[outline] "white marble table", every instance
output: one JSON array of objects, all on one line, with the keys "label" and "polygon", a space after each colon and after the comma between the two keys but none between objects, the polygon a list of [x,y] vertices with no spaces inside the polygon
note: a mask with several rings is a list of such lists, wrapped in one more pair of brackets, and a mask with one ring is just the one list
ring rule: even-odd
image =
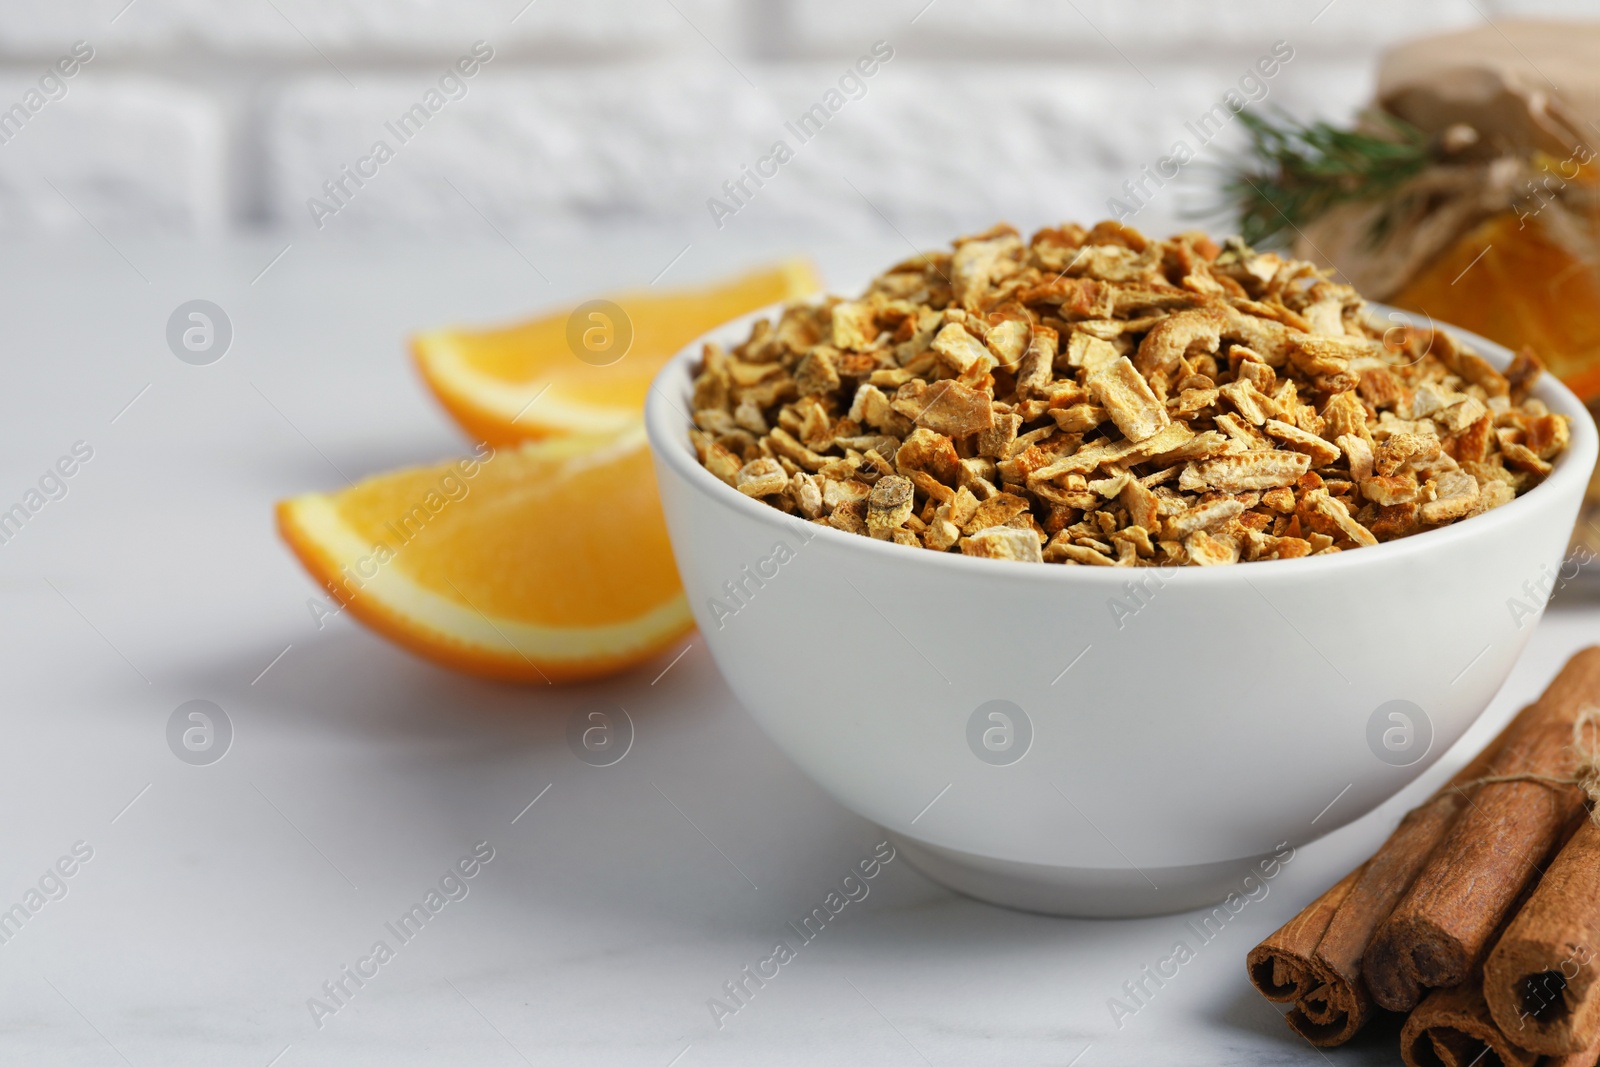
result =
[{"label": "white marble table", "polygon": [[[734,703],[697,640],[668,671],[668,659],[592,688],[513,688],[456,677],[405,655],[341,616],[319,628],[307,601],[317,592],[272,532],[271,502],[293,492],[455,452],[464,445],[422,390],[399,349],[403,333],[419,324],[496,319],[614,282],[647,283],[680,249],[648,240],[585,248],[485,245],[370,249],[298,244],[253,283],[282,243],[200,248],[85,241],[0,251],[5,387],[0,397],[0,508],[16,501],[80,440],[94,453],[1,549],[0,910],[25,901],[42,879],[53,894],[0,947],[0,1062],[31,1065],[639,1064],[646,1067],[859,1062],[913,1065],[1321,1063],[1245,984],[1245,950],[1371,848],[1404,809],[1462,759],[1454,752],[1382,810],[1310,847],[1238,918],[1119,1028],[1107,1002],[1188,931],[1182,915],[1123,922],[1051,920],[988,907],[947,893],[898,859],[736,1011],[715,1020],[707,1002],[761,961],[880,839],[789,767]],[[1477,744],[1537,690],[1572,650],[1600,634],[1600,612],[1559,601],[1469,744]],[[580,763],[565,743],[567,713],[598,694],[628,707],[638,726],[633,750],[610,768]],[[233,320],[232,350],[210,367],[180,363],[163,340],[169,312],[192,297],[215,300]],[[199,767],[176,758],[165,735],[174,708],[198,698],[223,707],[235,733],[225,759]],[[480,841],[494,853],[408,941],[388,929]],[[751,239],[689,250],[665,280],[691,280],[783,249]],[[904,250],[892,242],[821,257],[838,285]],[[1394,1062],[1392,1031],[1327,1056],[1338,1064]],[[75,846],[93,855],[60,881],[47,875]],[[370,954],[379,939],[394,951],[381,965]]]}]

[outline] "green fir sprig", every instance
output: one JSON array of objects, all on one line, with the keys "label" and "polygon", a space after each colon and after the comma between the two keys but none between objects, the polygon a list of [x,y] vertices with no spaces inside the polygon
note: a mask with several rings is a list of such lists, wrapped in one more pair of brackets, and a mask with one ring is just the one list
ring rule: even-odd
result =
[{"label": "green fir sprig", "polygon": [[[1250,136],[1250,149],[1229,169],[1222,189],[1229,205],[1237,212],[1241,236],[1251,246],[1285,245],[1293,232],[1338,205],[1354,201],[1382,201],[1434,162],[1427,136],[1415,127],[1385,113],[1371,113],[1361,129],[1344,129],[1319,120],[1305,125],[1280,112],[1269,119],[1243,110],[1238,116]],[[1372,238],[1381,241],[1385,215],[1381,215]]]}]

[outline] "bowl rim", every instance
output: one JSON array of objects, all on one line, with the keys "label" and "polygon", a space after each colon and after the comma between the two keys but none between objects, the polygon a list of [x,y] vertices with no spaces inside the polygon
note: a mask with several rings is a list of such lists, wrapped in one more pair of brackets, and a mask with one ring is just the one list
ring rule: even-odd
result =
[{"label": "bowl rim", "polygon": [[[786,304],[779,302],[732,319],[698,336],[668,360],[655,375],[647,393],[644,418],[651,451],[699,493],[715,503],[776,530],[792,533],[804,527],[807,542],[817,535],[848,550],[882,555],[885,564],[894,559],[907,566],[962,570],[996,579],[1121,586],[1137,571],[1157,569],[1163,581],[1199,582],[1250,580],[1252,575],[1271,580],[1328,573],[1350,568],[1392,562],[1447,547],[1446,539],[1461,540],[1515,523],[1557,493],[1582,494],[1595,465],[1600,433],[1586,407],[1566,385],[1546,370],[1531,392],[1554,413],[1571,416],[1571,440],[1549,476],[1528,492],[1499,507],[1443,527],[1356,550],[1284,560],[1251,561],[1224,567],[1173,566],[1156,568],[1078,567],[976,557],[952,552],[911,551],[909,547],[852,534],[795,517],[736,491],[700,464],[689,439],[692,417],[679,402],[692,387],[691,365],[699,361],[703,344],[742,339],[757,320],[777,316]],[[1375,302],[1367,302],[1368,312],[1401,324],[1420,325],[1424,319],[1504,371],[1514,356],[1508,348],[1464,329]]]}]

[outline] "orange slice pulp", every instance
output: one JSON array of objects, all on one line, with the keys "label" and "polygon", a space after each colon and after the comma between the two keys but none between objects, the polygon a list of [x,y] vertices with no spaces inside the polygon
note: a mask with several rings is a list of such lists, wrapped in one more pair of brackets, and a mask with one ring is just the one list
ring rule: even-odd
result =
[{"label": "orange slice pulp", "polygon": [[278,504],[279,531],[312,575],[368,626],[425,657],[466,672],[495,678],[539,682],[589,678],[621,670],[659,654],[694,625],[672,559],[642,426],[636,421],[614,435],[499,447],[484,445],[469,459],[375,476],[338,493],[309,493]]},{"label": "orange slice pulp", "polygon": [[666,360],[699,335],[731,319],[770,304],[810,295],[821,286],[813,268],[804,260],[793,259],[709,286],[690,290],[620,294],[607,301],[593,301],[512,326],[487,330],[444,329],[417,334],[412,340],[412,351],[424,380],[450,414],[473,437],[496,445],[574,433],[613,432],[639,415],[652,378]]}]

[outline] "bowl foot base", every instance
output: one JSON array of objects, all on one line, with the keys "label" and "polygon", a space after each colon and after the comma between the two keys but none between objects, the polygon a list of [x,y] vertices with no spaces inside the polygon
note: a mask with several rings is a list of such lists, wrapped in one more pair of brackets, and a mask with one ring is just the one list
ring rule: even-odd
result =
[{"label": "bowl foot base", "polygon": [[1059,867],[996,859],[890,835],[892,843],[907,860],[930,878],[955,891],[987,903],[1045,915],[1099,918],[1139,917],[1185,911],[1220,901],[1231,892],[1245,893],[1242,881],[1270,853],[1211,864],[1138,870]]}]

